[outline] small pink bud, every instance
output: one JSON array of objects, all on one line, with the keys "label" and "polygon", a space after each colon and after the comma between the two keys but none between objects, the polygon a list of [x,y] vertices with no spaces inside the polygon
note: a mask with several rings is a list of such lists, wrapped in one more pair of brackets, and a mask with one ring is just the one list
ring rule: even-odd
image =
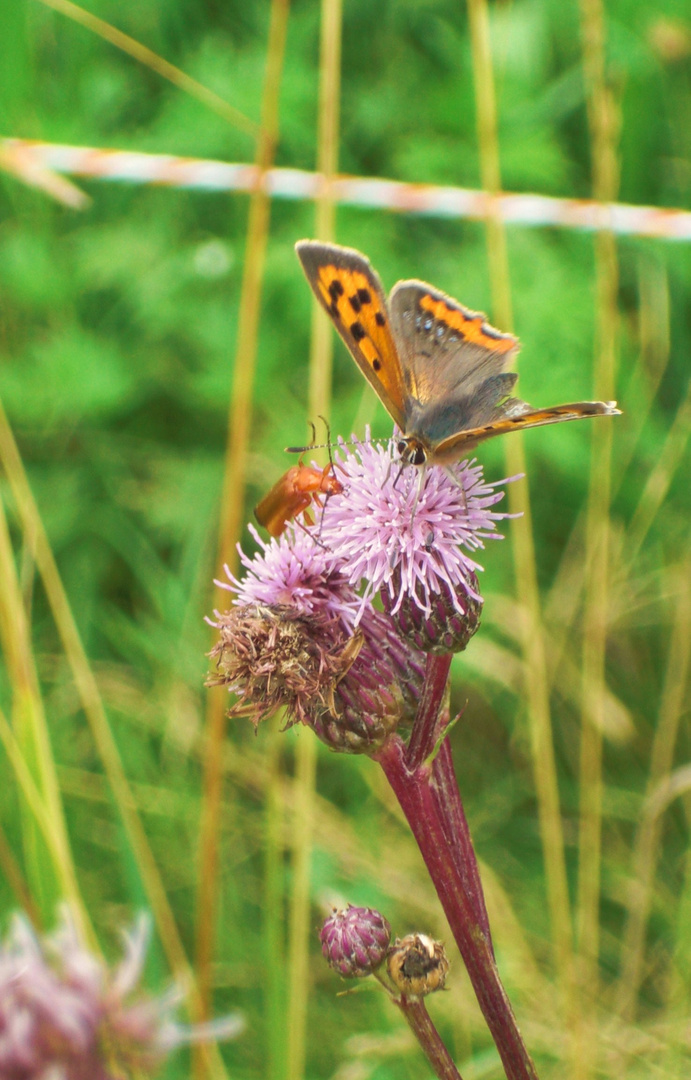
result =
[{"label": "small pink bud", "polygon": [[320,935],[323,954],[330,966],[344,978],[363,977],[370,975],[386,958],[391,936],[390,925],[380,912],[373,909],[348,905],[345,909],[334,909],[324,922]]}]

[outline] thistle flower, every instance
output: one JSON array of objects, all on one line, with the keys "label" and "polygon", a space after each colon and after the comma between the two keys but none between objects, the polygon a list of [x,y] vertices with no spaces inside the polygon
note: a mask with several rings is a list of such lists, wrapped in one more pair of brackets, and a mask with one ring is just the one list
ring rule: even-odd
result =
[{"label": "thistle flower", "polygon": [[[240,553],[248,573],[241,581],[230,575],[224,586],[237,595],[231,612],[215,614],[213,625],[220,630],[220,640],[210,654],[217,664],[206,685],[224,684],[240,698],[229,715],[250,715],[255,724],[281,706],[287,709],[289,723],[300,722],[311,726],[320,739],[336,751],[373,754],[398,725],[412,720],[424,672],[423,661],[418,652],[402,642],[390,617],[363,603],[347,580],[342,563],[315,537],[290,527],[279,539],[264,543],[252,560]],[[355,634],[352,627],[359,615],[359,626]]]},{"label": "thistle flower", "polygon": [[331,967],[345,978],[364,977],[373,973],[386,959],[391,936],[391,928],[387,920],[375,909],[353,906],[349,904],[345,909],[334,909],[324,922],[320,934],[323,955]]},{"label": "thistle flower", "polygon": [[176,1023],[173,1016],[181,996],[176,990],[155,999],[137,987],[145,958],[148,933],[148,921],[142,918],[126,936],[123,960],[112,970],[84,946],[65,908],[56,932],[40,940],[25,917],[15,914],[5,939],[0,945],[0,1076],[5,1080],[116,1080],[137,1070],[154,1071],[176,1045],[201,1038],[230,1037],[242,1030],[239,1018],[231,1017],[218,1024],[185,1029]]},{"label": "thistle flower", "polygon": [[448,468],[430,467],[421,481],[418,470],[400,467],[391,442],[387,446],[354,442],[354,450],[342,442],[338,473],[346,490],[343,498],[330,500],[325,508],[319,537],[339,561],[350,584],[357,589],[364,585],[359,616],[372,597],[380,591],[385,609],[396,619],[399,630],[425,651],[450,651],[463,646],[477,627],[481,600],[476,573],[483,567],[470,555],[483,548],[486,539],[502,539],[494,523],[510,515],[491,510],[504,496],[497,488],[508,481],[485,482],[481,466],[467,460]]},{"label": "thistle flower", "polygon": [[288,606],[298,615],[338,618],[346,631],[352,631],[361,602],[343,571],[340,559],[324,544],[305,530],[290,525],[280,538],[265,542],[251,523],[247,528],[261,549],[250,559],[238,544],[240,559],[246,571],[245,576],[238,580],[225,566],[228,582],[216,581],[217,585],[236,594],[233,604],[237,606],[256,603],[271,606]]}]

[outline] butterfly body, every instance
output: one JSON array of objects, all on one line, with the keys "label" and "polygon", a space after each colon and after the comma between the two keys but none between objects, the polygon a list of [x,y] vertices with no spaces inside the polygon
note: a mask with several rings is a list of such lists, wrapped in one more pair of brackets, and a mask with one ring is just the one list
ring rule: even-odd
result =
[{"label": "butterfly body", "polygon": [[516,337],[493,328],[481,313],[470,310],[424,281],[412,280],[397,282],[387,300],[380,281],[367,259],[356,250],[314,241],[300,241],[295,247],[311,288],[400,431],[398,448],[402,463],[420,466],[452,463],[486,439],[512,430],[598,415],[617,415],[616,402],[580,402],[537,410],[512,394],[518,374],[505,370],[520,348]]},{"label": "butterfly body", "polygon": [[309,525],[315,524],[308,512],[311,501],[319,503],[320,495],[326,496],[343,493],[343,486],[334,474],[331,462],[322,470],[304,465],[301,460],[298,465],[291,467],[276,483],[258,504],[254,512],[258,521],[272,536],[277,537],[285,530],[287,523],[301,513],[305,514],[305,523]]}]

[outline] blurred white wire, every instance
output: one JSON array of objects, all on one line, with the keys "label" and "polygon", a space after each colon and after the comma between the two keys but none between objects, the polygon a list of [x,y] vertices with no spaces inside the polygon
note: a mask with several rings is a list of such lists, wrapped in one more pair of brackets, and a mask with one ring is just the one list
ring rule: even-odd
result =
[{"label": "blurred white wire", "polygon": [[[505,222],[532,226],[547,225],[584,230],[608,230],[614,233],[680,241],[691,240],[691,211],[551,197],[534,194],[500,194],[494,197],[482,191],[456,187],[406,183],[364,177],[336,176],[330,183],[329,195],[336,203],[442,217],[484,219],[492,215]],[[289,168],[273,168],[263,172],[253,165],[120,150],[80,147],[11,138],[0,140],[0,167],[6,166],[13,174],[57,197],[45,182],[37,184],[36,178],[57,173],[88,178],[202,190],[251,192],[260,187],[275,198],[314,200],[323,195],[328,182],[322,174]]]}]

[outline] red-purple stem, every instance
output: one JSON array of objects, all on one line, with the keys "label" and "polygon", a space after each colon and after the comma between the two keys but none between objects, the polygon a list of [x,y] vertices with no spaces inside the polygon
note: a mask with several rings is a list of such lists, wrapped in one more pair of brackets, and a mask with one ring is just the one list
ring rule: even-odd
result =
[{"label": "red-purple stem", "polygon": [[423,1000],[406,997],[394,998],[395,1003],[399,1007],[425,1054],[436,1075],[441,1080],[463,1080],[456,1066],[433,1023]]},{"label": "red-purple stem", "polygon": [[432,790],[432,766],[426,762],[411,770],[405,745],[398,736],[393,736],[376,756],[399,802],[417,842],[467,969],[482,1011],[500,1055],[508,1080],[538,1080],[535,1068],[521,1037],[514,1015],[499,976],[489,938],[482,926],[460,870],[458,854],[452,854],[449,843],[450,818],[439,815],[437,799]]},{"label": "red-purple stem", "polygon": [[[456,778],[448,739],[444,739],[434,760],[431,782],[433,795],[437,804],[438,813],[446,834],[450,856],[455,860],[457,868],[475,910],[477,920],[491,944],[490,928],[478,866]],[[416,718],[406,752],[406,766],[411,773],[417,771],[432,754],[448,722],[448,715],[444,707],[452,653],[440,655],[427,654],[425,679]]]},{"label": "red-purple stem", "polygon": [[452,657],[451,652],[441,655],[427,654],[425,678],[415,721],[407,749],[407,764],[413,772],[420,767],[432,753],[441,733],[440,724],[440,714],[448,680]]},{"label": "red-purple stem", "polygon": [[445,737],[432,764],[431,791],[447,842],[450,855],[453,859],[466,891],[473,906],[476,919],[492,948],[492,944],[489,920],[477,861],[456,778],[449,739]]}]

